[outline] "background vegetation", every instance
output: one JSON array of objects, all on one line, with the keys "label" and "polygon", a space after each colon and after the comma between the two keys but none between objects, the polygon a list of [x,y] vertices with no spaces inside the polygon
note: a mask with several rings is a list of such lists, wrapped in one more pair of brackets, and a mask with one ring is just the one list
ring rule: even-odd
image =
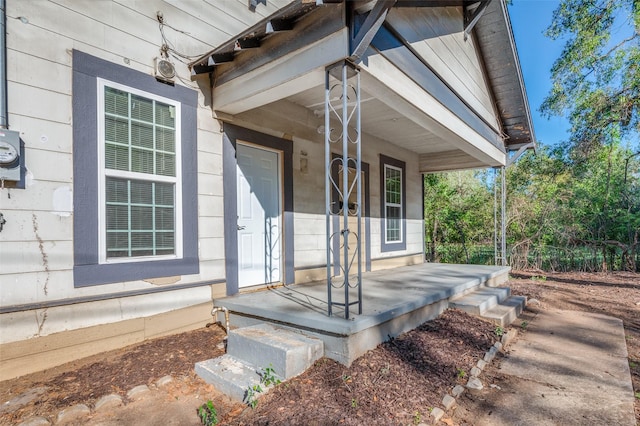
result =
[{"label": "background vegetation", "polygon": [[[530,151],[506,169],[507,191],[507,221],[506,230],[509,264],[516,268],[599,271],[614,270],[639,271],[640,194],[640,0],[561,0],[545,35],[565,42],[563,52],[551,68],[552,89],[540,107],[542,114],[567,117],[571,125],[570,139],[551,146],[539,143],[536,156]],[[457,172],[425,176],[425,214],[427,258],[433,261],[491,264],[495,262],[494,251],[494,170]]]},{"label": "background vegetation", "polygon": [[[530,151],[507,169],[507,253],[510,265],[516,269],[536,268],[548,270],[580,270],[591,271],[614,270],[640,270],[639,238],[640,222],[640,155],[634,156],[630,149],[619,144],[611,144],[595,150],[588,158],[573,159],[569,150],[539,146],[536,154]],[[427,257],[430,261],[494,264],[494,170],[481,171],[465,171],[425,176],[425,212]]]}]

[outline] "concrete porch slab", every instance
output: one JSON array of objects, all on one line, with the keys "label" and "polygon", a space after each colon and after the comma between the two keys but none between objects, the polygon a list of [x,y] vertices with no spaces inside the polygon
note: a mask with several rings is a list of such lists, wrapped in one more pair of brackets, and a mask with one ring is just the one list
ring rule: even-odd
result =
[{"label": "concrete porch slab", "polygon": [[[343,312],[335,307],[332,317],[327,316],[327,287],[325,282],[319,282],[272,288],[268,290],[242,294],[214,300],[214,305],[227,307],[231,313],[231,327],[243,327],[268,322],[283,327],[298,330],[310,336],[323,340],[325,347],[325,355],[347,365],[368,350],[374,348],[380,343],[418,326],[423,323],[440,315],[449,305],[449,299],[457,295],[464,294],[485,285],[498,285],[508,279],[509,267],[426,263],[372,272],[363,274],[363,314],[357,314],[357,308],[352,305],[350,319],[343,318]],[[334,301],[344,301],[344,289],[334,289],[333,296]],[[356,300],[356,291],[351,289],[350,300]]]}]

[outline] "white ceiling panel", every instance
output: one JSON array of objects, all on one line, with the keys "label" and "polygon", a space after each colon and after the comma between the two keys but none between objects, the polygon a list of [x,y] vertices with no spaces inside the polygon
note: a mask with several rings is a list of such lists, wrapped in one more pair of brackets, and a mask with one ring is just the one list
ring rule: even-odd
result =
[{"label": "white ceiling panel", "polygon": [[[374,135],[379,138],[419,154],[445,151],[453,149],[447,143],[424,127],[414,122],[388,106],[373,94],[367,92],[365,88],[361,88],[361,116],[363,133]],[[287,100],[308,109],[318,116],[324,116],[325,93],[324,86],[317,86],[286,98]]]}]

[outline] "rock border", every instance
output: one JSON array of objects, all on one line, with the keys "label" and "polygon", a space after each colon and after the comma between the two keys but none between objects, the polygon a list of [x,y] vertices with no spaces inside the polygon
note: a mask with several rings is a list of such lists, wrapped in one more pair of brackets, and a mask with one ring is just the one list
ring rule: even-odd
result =
[{"label": "rock border", "polygon": [[60,410],[57,414],[49,417],[37,416],[30,417],[17,424],[19,426],[46,426],[58,424],[66,424],[70,422],[79,420],[82,417],[98,412],[107,408],[112,408],[140,400],[145,398],[146,395],[154,391],[162,391],[166,386],[174,381],[173,376],[167,375],[155,381],[154,386],[140,385],[134,387],[127,392],[125,398],[115,393],[107,394],[97,399],[95,403],[91,406],[84,404],[77,404]]},{"label": "rock border", "polygon": [[504,352],[504,349],[511,344],[518,334],[518,330],[512,327],[509,331],[502,335],[501,340],[494,343],[486,352],[483,358],[478,360],[475,366],[471,369],[469,378],[466,386],[457,385],[452,389],[451,394],[447,393],[443,396],[441,403],[442,407],[434,407],[429,414],[430,424],[437,425],[444,415],[451,411],[457,405],[457,399],[466,391],[478,391],[483,389],[483,385],[479,377],[484,368],[493,361],[498,352]]}]

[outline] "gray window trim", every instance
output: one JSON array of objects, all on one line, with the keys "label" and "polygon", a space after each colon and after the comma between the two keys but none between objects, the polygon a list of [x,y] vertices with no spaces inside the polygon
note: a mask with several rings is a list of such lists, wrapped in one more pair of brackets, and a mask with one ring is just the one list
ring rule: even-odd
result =
[{"label": "gray window trim", "polygon": [[[406,250],[406,192],[406,163],[402,161],[380,154],[380,198],[381,208],[380,212],[381,224],[381,252],[386,252]],[[386,222],[385,199],[385,165],[389,165],[401,169],[402,173],[402,186],[401,190],[402,196],[402,241],[390,243],[386,243]]]},{"label": "gray window trim", "polygon": [[[73,114],[74,232],[74,286],[78,287],[162,277],[195,274],[199,273],[198,245],[197,180],[197,92],[182,86],[172,86],[159,82],[152,76],[98,58],[74,49],[73,54],[73,85],[72,110]],[[97,131],[98,114],[97,101],[97,78],[101,78],[181,102],[182,180],[182,194],[183,258],[176,259],[106,264],[99,264],[98,235],[100,231],[98,221],[98,158]]]}]

